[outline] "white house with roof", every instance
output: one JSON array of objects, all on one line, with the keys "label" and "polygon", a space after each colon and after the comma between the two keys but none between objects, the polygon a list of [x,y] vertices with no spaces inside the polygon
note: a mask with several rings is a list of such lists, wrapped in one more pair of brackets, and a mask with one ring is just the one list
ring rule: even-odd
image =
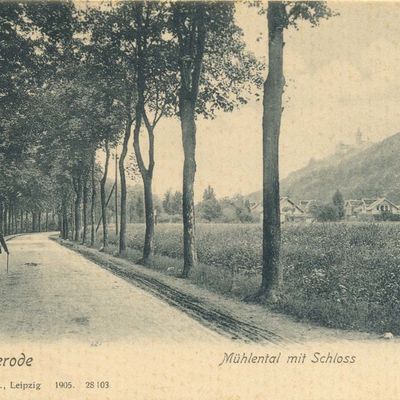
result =
[{"label": "white house with roof", "polygon": [[307,214],[311,214],[312,208],[317,206],[321,203],[320,202],[314,199],[310,199],[312,200],[300,200],[299,203],[300,208]]},{"label": "white house with roof", "polygon": [[[287,222],[294,222],[301,221],[305,219],[306,215],[304,211],[301,207],[288,197],[280,197],[280,209],[281,221],[282,223]],[[263,209],[262,204],[258,203],[252,203],[251,206],[251,212],[255,215],[259,214],[260,223],[262,222],[263,216]]]},{"label": "white house with roof", "polygon": [[379,214],[383,212],[387,212],[396,214],[400,213],[399,207],[389,200],[385,198],[380,198],[376,199],[363,199],[363,201],[361,213],[370,214],[374,215]]},{"label": "white house with roof", "polygon": [[382,213],[400,214],[400,207],[389,200],[383,197],[381,198],[375,198],[356,200],[346,200],[344,207],[345,207],[345,215],[349,218],[353,216],[362,215],[378,215]]},{"label": "white house with roof", "polygon": [[357,215],[361,213],[363,208],[363,200],[352,199],[350,200],[346,200],[344,206],[345,212],[345,216],[346,218],[357,217]]},{"label": "white house with roof", "polygon": [[301,220],[304,220],[305,216],[305,213],[303,209],[292,200],[288,197],[281,197],[280,200],[280,206],[281,222],[293,222]]}]

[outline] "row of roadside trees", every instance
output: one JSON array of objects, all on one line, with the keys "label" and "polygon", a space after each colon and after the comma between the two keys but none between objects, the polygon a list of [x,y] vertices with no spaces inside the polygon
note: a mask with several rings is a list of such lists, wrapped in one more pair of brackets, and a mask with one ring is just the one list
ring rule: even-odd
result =
[{"label": "row of roadside trees", "polygon": [[[194,187],[196,171],[196,122],[198,118],[213,118],[218,111],[230,112],[248,101],[250,95],[263,86],[264,94],[262,124],[263,129],[264,211],[264,265],[261,289],[257,296],[269,296],[281,285],[281,270],[279,262],[280,236],[278,148],[284,84],[283,69],[284,30],[301,19],[308,20],[314,25],[331,14],[324,2],[270,2],[267,7],[257,2],[251,4],[267,15],[268,43],[268,76],[264,84],[262,76],[264,66],[246,49],[241,30],[235,23],[235,4],[228,2],[122,2],[79,8],[71,1],[22,3],[5,2],[0,5],[1,31],[7,37],[1,41],[0,90],[0,177],[1,208],[18,215],[25,211],[54,209],[58,217],[62,237],[68,237],[73,224],[73,239],[93,244],[95,240],[95,217],[96,201],[100,200],[103,248],[108,246],[107,202],[109,195],[106,188],[112,149],[119,144],[122,148],[119,160],[120,201],[119,253],[126,253],[127,171],[140,177],[143,183],[146,231],[141,262],[148,263],[153,254],[154,220],[154,202],[152,188],[155,160],[155,141],[160,121],[165,118],[178,118],[180,122],[184,157],[182,191],[182,207],[184,259],[182,277],[187,277],[197,261],[195,226]],[[128,145],[133,140],[134,160],[127,159]],[[99,165],[96,154],[105,153],[103,165]]]}]

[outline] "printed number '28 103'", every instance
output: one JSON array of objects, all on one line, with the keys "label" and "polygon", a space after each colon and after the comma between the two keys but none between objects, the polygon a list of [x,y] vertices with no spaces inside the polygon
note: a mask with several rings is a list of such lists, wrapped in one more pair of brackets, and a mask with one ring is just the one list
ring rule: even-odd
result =
[{"label": "printed number '28 103'", "polygon": [[110,383],[107,381],[96,381],[98,382],[92,381],[86,381],[86,388],[89,389],[106,389],[110,388]]}]

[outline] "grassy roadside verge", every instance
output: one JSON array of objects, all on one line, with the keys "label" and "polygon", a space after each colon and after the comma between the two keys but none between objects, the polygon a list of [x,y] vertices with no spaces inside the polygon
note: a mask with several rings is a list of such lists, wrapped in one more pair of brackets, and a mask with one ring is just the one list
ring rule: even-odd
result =
[{"label": "grassy roadside verge", "polygon": [[[85,257],[108,269],[110,265],[115,264],[127,271],[133,271],[156,279],[174,289],[193,296],[209,307],[216,309],[233,316],[239,320],[251,325],[252,324],[262,329],[267,330],[285,338],[286,341],[302,342],[307,341],[335,341],[343,339],[356,340],[368,340],[377,338],[377,335],[361,332],[338,329],[326,328],[305,319],[301,321],[297,318],[274,311],[262,305],[245,303],[228,288],[225,294],[217,290],[219,286],[218,281],[213,283],[207,275],[207,271],[215,267],[206,266],[207,269],[203,274],[207,279],[202,281],[202,273],[194,276],[201,284],[196,283],[192,276],[191,280],[178,279],[181,267],[181,261],[159,256],[154,258],[154,266],[143,266],[135,264],[142,254],[138,251],[129,250],[125,258],[117,257],[117,249],[110,246],[107,253],[97,251],[99,247],[93,248],[80,245],[72,241],[67,241],[52,237],[59,243],[81,254]],[[218,275],[219,279],[224,279],[224,275]],[[211,282],[212,288],[207,282]]]},{"label": "grassy roadside verge", "polygon": [[[373,335],[366,333],[324,328],[308,322],[300,322],[289,316],[274,312],[262,305],[245,303],[231,296],[224,296],[203,286],[198,285],[189,280],[177,279],[172,270],[166,272],[165,267],[161,268],[145,267],[134,263],[126,258],[116,257],[111,248],[107,253],[99,251],[95,248],[80,245],[70,240],[61,240],[54,236],[52,239],[65,246],[113,273],[121,269],[126,275],[137,274],[141,277],[157,280],[160,284],[180,293],[194,298],[193,304],[204,306],[208,311],[221,313],[238,321],[240,325],[244,324],[258,335],[260,334],[264,337],[271,333],[280,337],[286,342],[304,342],[308,341],[329,342],[340,340],[367,340],[376,339],[378,335]],[[161,297],[158,288],[153,294],[157,297]],[[180,300],[173,305],[180,308]],[[137,286],[137,279],[130,281]],[[118,272],[116,275],[122,276]],[[138,255],[140,253],[132,253]]]},{"label": "grassy roadside verge", "polygon": [[[274,305],[274,310],[290,315],[304,321],[311,321],[327,327],[379,333],[390,332],[400,336],[400,245],[400,223],[380,223],[360,222],[354,223],[287,224],[282,227],[282,243],[281,260],[284,278],[284,284],[278,303]],[[193,272],[190,281],[195,284],[217,293],[240,300],[256,291],[260,283],[260,269],[262,262],[262,228],[256,224],[197,224],[197,242],[199,265]],[[155,257],[150,268],[177,276],[182,268],[182,227],[178,224],[158,224],[154,240]],[[144,235],[144,224],[130,224],[127,228],[128,259],[134,262],[140,259]],[[109,241],[112,251],[117,251],[118,237],[110,231]]]}]

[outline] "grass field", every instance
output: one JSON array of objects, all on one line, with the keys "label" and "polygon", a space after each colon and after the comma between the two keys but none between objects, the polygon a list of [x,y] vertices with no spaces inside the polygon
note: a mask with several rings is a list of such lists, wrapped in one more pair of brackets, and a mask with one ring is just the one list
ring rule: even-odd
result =
[{"label": "grass field", "polygon": [[[284,287],[276,308],[299,318],[315,321],[326,326],[400,334],[400,223],[330,223],[329,224],[291,225],[283,226],[281,263],[284,271]],[[197,229],[197,243],[200,266],[192,273],[191,280],[223,294],[242,298],[256,291],[260,281],[262,231],[258,224],[198,224]],[[172,274],[178,274],[182,266],[182,228],[180,224],[160,224],[156,227],[154,267]],[[139,224],[128,225],[128,257],[139,259],[144,235],[144,226]],[[116,236],[111,235],[110,244],[117,245]]]}]

